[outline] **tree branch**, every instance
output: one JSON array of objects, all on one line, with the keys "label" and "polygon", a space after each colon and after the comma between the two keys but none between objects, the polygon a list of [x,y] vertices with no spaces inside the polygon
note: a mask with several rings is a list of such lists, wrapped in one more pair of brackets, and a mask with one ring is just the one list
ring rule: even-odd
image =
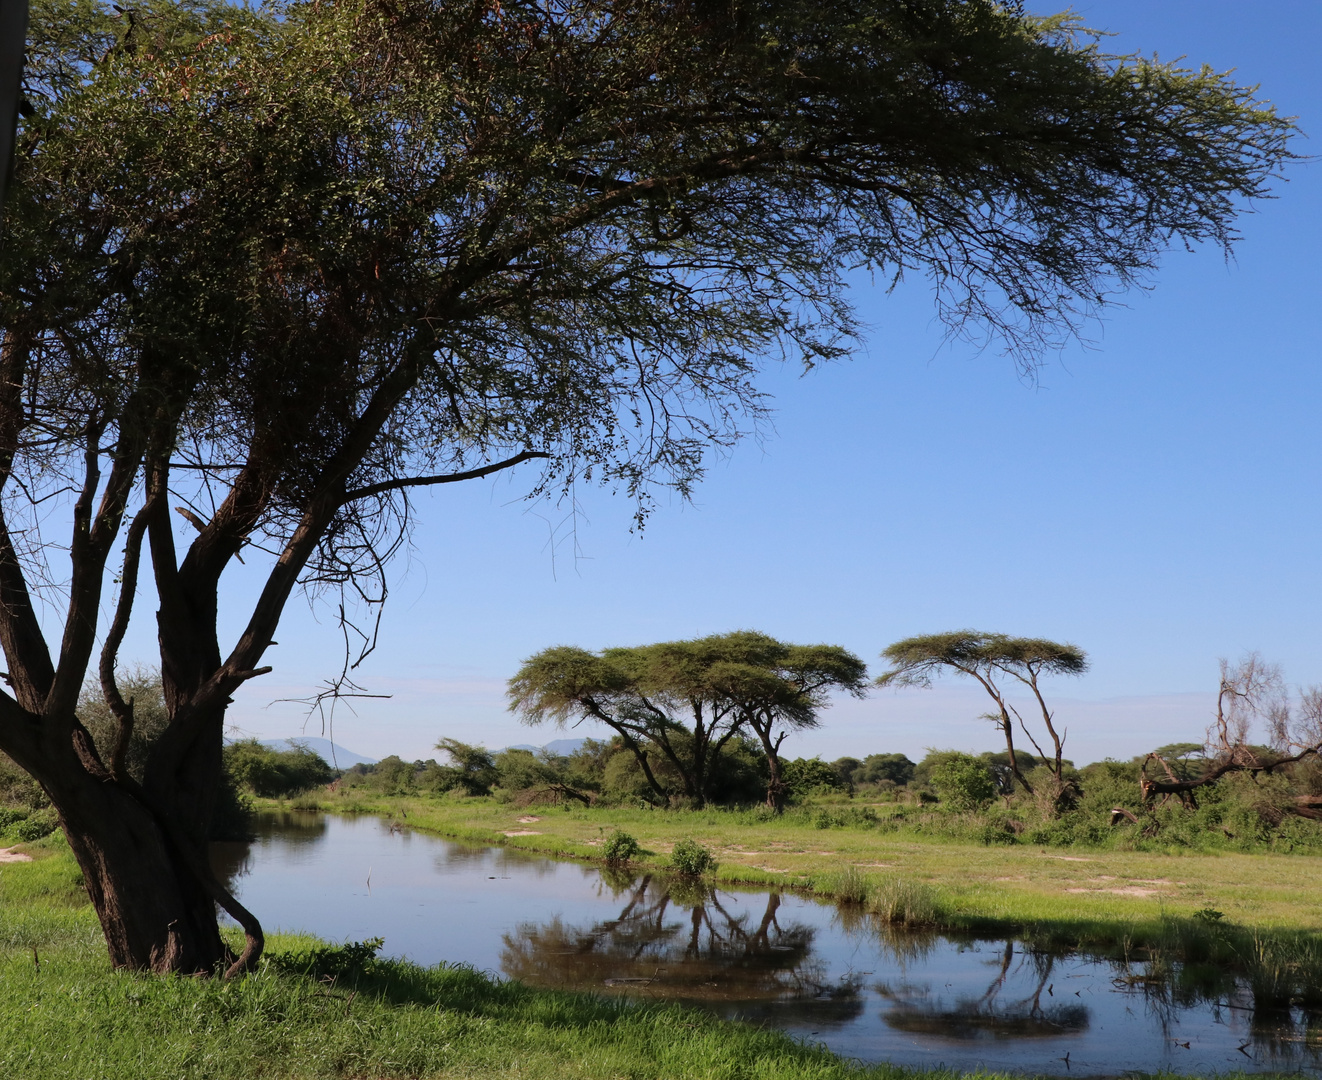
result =
[{"label": "tree branch", "polygon": [[529,460],[551,458],[550,453],[526,450],[510,458],[478,468],[455,473],[391,480],[351,490],[342,497],[341,504],[395,490],[400,490],[420,486],[431,486],[481,478],[512,467]]}]

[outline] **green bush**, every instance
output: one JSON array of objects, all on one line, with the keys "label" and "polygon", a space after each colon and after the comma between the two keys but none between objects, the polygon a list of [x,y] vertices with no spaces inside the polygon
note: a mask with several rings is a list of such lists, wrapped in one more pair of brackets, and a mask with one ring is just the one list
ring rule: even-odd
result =
[{"label": "green bush", "polygon": [[637,857],[641,850],[641,846],[633,836],[626,832],[616,829],[607,837],[603,849],[603,853],[607,861],[613,864],[625,863]]},{"label": "green bush", "polygon": [[715,871],[718,864],[710,851],[692,839],[682,839],[675,844],[670,859],[670,867],[677,874],[687,877],[698,877]]},{"label": "green bush", "polygon": [[835,768],[817,757],[809,759],[792,759],[781,762],[782,778],[791,801],[801,800],[813,795],[847,790],[849,785]]},{"label": "green bush", "polygon": [[11,811],[3,812],[9,819],[8,823],[0,826],[0,839],[8,843],[29,843],[43,838],[54,832],[58,827],[58,819],[53,810],[45,809],[29,813]]},{"label": "green bush", "polygon": [[313,751],[303,746],[296,746],[288,750],[278,750],[251,739],[228,744],[224,749],[224,760],[226,771],[238,786],[258,796],[272,798],[286,797],[329,783],[335,775],[329,764]]},{"label": "green bush", "polygon": [[944,803],[954,810],[969,811],[982,809],[992,802],[998,791],[993,773],[987,762],[968,754],[952,753],[931,771],[931,783]]}]

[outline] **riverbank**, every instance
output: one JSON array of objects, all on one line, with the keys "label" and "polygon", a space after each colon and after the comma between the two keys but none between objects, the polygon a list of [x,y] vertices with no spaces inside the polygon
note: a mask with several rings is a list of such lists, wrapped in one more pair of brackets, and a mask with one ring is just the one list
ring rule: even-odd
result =
[{"label": "riverbank", "polygon": [[94,915],[78,883],[76,867],[63,841],[53,838],[27,848],[36,860],[0,869],[0,1076],[50,1080],[96,1077],[100,1080],[240,1080],[504,1077],[526,1080],[718,1080],[947,1080],[957,1073],[857,1065],[769,1029],[722,1021],[699,1011],[528,988],[462,968],[424,967],[373,958],[370,949],[330,947],[310,939],[273,934],[259,972],[235,981],[143,977],[110,971]]},{"label": "riverbank", "polygon": [[676,842],[690,838],[711,850],[719,862],[717,882],[804,889],[832,896],[862,878],[879,886],[898,879],[927,888],[940,910],[940,924],[949,929],[1018,931],[1049,926],[1086,936],[1133,936],[1175,918],[1221,921],[1257,931],[1322,933],[1322,857],[1306,855],[1162,853],[971,844],[890,833],[870,826],[863,806],[772,818],[753,810],[660,811],[631,808],[517,807],[488,798],[367,798],[318,792],[292,803],[261,802],[268,809],[303,807],[333,812],[374,813],[420,830],[469,843],[506,846],[553,856],[602,861],[604,841],[617,829],[628,833],[641,844],[637,867],[663,869]]},{"label": "riverbank", "polygon": [[[563,1078],[617,1077],[838,1078],[905,1077],[923,1080],[959,1075],[952,1072],[859,1067],[773,1032],[725,1022],[677,1007],[630,1006],[588,995],[536,990],[491,979],[462,968],[420,968],[407,963],[374,960],[370,950],[328,946],[306,937],[272,934],[260,972],[237,982],[143,978],[109,971],[100,934],[68,851],[59,836],[24,848],[36,861],[0,867],[0,1021],[8,1035],[0,1044],[0,1074],[37,1078],[117,1077],[334,1077],[339,1078],[501,1076]],[[1224,928],[1209,927],[1209,939],[1225,939]],[[1269,947],[1285,938],[1263,939]]]}]

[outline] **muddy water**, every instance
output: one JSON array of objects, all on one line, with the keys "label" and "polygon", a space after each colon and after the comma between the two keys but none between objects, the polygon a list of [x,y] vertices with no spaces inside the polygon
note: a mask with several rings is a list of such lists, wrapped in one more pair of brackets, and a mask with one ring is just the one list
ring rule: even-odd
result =
[{"label": "muddy water", "polygon": [[384,953],[423,963],[463,963],[529,984],[692,1003],[726,1016],[773,1025],[850,1057],[901,1064],[1082,1076],[1163,1069],[1189,1073],[1295,1071],[1322,1077],[1322,1018],[1291,1010],[1255,1010],[1251,994],[1224,975],[1043,953],[1013,940],[985,940],[881,929],[863,914],[788,893],[712,890],[495,849],[471,848],[390,826],[379,819],[290,814],[265,816],[254,844],[218,846],[217,860],[245,904],[271,929],[305,930],[332,941],[384,937]]}]

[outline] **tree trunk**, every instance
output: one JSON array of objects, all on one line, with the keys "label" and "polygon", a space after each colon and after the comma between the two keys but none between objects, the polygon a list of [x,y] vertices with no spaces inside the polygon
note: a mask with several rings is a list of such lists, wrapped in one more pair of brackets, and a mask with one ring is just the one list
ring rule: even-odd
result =
[{"label": "tree trunk", "polygon": [[768,768],[767,805],[778,813],[783,809],[787,790],[783,778],[778,753],[769,746],[765,746]]},{"label": "tree trunk", "polygon": [[104,932],[113,967],[176,974],[220,973],[236,960],[219,935],[216,906],[209,870],[205,841],[190,843],[192,850],[183,850],[185,839],[168,835],[159,820],[139,801],[114,782],[101,781],[85,773],[48,788]]}]

